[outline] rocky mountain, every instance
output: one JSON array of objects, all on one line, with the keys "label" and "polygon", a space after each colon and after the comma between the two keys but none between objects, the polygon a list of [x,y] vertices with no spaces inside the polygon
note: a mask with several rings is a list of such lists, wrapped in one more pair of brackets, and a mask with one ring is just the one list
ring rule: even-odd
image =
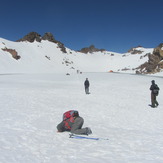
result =
[{"label": "rocky mountain", "polygon": [[136,72],[138,73],[145,74],[154,74],[162,71],[163,69],[163,43],[162,43],[155,48],[154,49],[151,55],[149,52],[148,57],[148,61],[138,67]]},{"label": "rocky mountain", "polygon": [[77,51],[72,50],[64,46],[64,44],[56,40],[52,34],[48,32],[42,36],[35,32],[31,32],[15,42],[0,38],[0,73],[22,73],[29,72],[27,73],[58,72],[65,72],[68,74],[75,72],[122,72],[144,74],[151,74],[158,73],[162,72],[163,68],[163,44],[158,45],[156,48],[146,48],[139,46],[132,48],[127,52],[122,54],[109,51],[107,51],[104,49],[99,49],[92,45],[88,47],[82,48],[81,50]]},{"label": "rocky mountain", "polygon": [[46,33],[42,36],[36,32],[30,32],[30,33],[26,35],[22,38],[16,41],[18,42],[22,41],[26,41],[31,42],[31,43],[35,41],[40,42],[43,40],[47,40],[54,43],[58,44],[58,45],[62,52],[66,53],[66,49],[64,45],[64,44],[59,41],[57,41],[54,37],[52,33],[48,32]]}]

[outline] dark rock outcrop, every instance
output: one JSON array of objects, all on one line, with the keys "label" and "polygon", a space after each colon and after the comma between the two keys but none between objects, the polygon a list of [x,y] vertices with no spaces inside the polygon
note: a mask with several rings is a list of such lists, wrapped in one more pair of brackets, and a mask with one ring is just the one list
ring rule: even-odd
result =
[{"label": "dark rock outcrop", "polygon": [[143,46],[138,45],[140,46],[138,46],[134,48],[130,48],[132,49],[128,50],[128,53],[135,54],[142,54],[143,51],[137,49],[137,48],[141,48]]},{"label": "dark rock outcrop", "polygon": [[36,40],[37,42],[41,42],[41,35],[35,32],[30,32],[30,33],[26,35],[22,38],[16,41],[18,42],[23,41],[27,41],[32,43],[33,42]]},{"label": "dark rock outcrop", "polygon": [[162,43],[160,44],[154,49],[153,54],[159,57],[161,61],[163,58],[163,43]]},{"label": "dark rock outcrop", "polygon": [[80,50],[78,51],[86,54],[89,53],[91,53],[101,51],[102,52],[106,50],[104,49],[99,49],[94,47],[96,46],[92,45],[91,46],[83,48]]},{"label": "dark rock outcrop", "polygon": [[2,50],[5,51],[9,52],[12,56],[13,58],[17,60],[21,58],[18,54],[16,50],[14,49],[3,48]]},{"label": "dark rock outcrop", "polygon": [[41,39],[43,40],[47,40],[52,42],[57,43],[57,42],[54,37],[52,33],[48,32],[44,34]]},{"label": "dark rock outcrop", "polygon": [[160,44],[160,45],[155,48],[154,49],[152,54],[148,54],[148,61],[141,65],[137,68],[136,69],[136,73],[147,74],[153,74],[159,72],[163,69],[163,43]]},{"label": "dark rock outcrop", "polygon": [[65,46],[64,45],[64,44],[59,41],[55,40],[55,39],[52,33],[49,32],[45,33],[41,38],[41,35],[35,32],[31,32],[22,38],[16,41],[18,42],[22,41],[26,41],[31,42],[31,43],[35,41],[40,42],[43,40],[48,40],[48,41],[56,43],[63,53],[67,53],[66,50]]}]

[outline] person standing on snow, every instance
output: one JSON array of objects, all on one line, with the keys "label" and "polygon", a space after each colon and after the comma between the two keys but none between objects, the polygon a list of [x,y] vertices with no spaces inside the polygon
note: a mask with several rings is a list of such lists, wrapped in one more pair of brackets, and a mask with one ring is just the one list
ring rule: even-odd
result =
[{"label": "person standing on snow", "polygon": [[92,132],[90,128],[89,127],[83,128],[82,128],[84,121],[85,120],[81,117],[79,115],[78,111],[74,111],[72,116],[68,119],[64,120],[60,123],[57,126],[58,132],[70,131],[71,133],[81,135],[87,135],[92,134]]},{"label": "person standing on snow", "polygon": [[151,81],[152,85],[150,86],[151,94],[151,107],[155,108],[156,107],[159,105],[156,99],[156,95],[157,97],[159,93],[159,86],[158,88],[157,83],[156,85],[154,80]]},{"label": "person standing on snow", "polygon": [[84,83],[85,89],[85,93],[87,94],[91,94],[89,92],[89,88],[90,84],[88,79],[87,77]]}]

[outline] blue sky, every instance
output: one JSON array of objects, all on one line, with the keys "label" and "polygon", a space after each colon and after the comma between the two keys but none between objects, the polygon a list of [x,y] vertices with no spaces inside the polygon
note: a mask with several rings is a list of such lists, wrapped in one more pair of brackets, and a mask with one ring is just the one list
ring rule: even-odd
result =
[{"label": "blue sky", "polygon": [[84,47],[87,47],[93,44],[98,48],[102,48],[107,50],[121,53],[126,52],[131,48],[140,45],[146,48],[153,48],[163,42],[163,0],[92,0],[2,0],[0,6],[0,37],[13,41],[15,41],[21,38],[30,32],[34,31],[42,35],[47,32],[50,32],[54,35],[55,39],[60,41],[67,47],[74,50],[79,50]]}]

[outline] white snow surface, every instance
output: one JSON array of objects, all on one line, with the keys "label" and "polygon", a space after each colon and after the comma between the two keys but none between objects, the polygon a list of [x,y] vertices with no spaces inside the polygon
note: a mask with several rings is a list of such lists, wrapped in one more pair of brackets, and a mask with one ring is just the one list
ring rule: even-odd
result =
[{"label": "white snow surface", "polygon": [[[0,162],[3,163],[163,163],[163,102],[162,100],[163,94],[162,90],[163,86],[162,77],[112,73],[89,73],[65,75],[65,73],[48,73],[46,74],[6,74],[0,75],[0,152]],[[98,137],[107,138],[110,140],[87,140],[69,139],[69,132],[58,133],[56,129],[57,124],[61,122],[63,113],[72,109],[78,110],[80,114],[85,120],[83,127],[91,127],[93,134],[89,137]],[[150,88],[151,80],[155,80],[160,88],[160,92],[157,98],[160,105],[156,108],[151,108],[147,105],[150,104]],[[86,77],[89,78],[91,95],[85,95],[83,83]]]}]

